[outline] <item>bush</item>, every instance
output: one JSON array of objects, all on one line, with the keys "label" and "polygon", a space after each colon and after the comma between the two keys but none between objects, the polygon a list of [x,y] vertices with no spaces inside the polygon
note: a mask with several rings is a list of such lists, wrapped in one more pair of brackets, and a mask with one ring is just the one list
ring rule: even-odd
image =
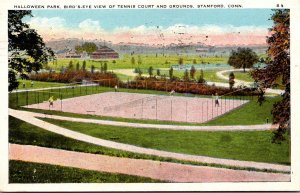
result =
[{"label": "bush", "polygon": [[54,82],[69,83],[76,82],[80,82],[83,80],[88,80],[93,81],[91,80],[110,79],[117,79],[117,76],[113,73],[109,72],[105,73],[95,72],[93,73],[88,71],[82,70],[77,71],[71,70],[65,70],[65,71],[61,73],[57,73],[51,72],[53,73],[41,73],[33,74],[29,76],[29,79],[39,81]]}]

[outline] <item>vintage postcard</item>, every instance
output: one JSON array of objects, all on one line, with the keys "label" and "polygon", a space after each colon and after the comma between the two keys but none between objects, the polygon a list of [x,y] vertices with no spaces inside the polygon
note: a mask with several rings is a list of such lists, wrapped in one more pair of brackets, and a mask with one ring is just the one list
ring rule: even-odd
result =
[{"label": "vintage postcard", "polygon": [[232,190],[269,191],[273,190],[290,191],[300,189],[299,166],[299,102],[299,38],[300,4],[298,0],[282,1],[200,1],[115,1],[111,2],[83,1],[62,2],[58,1],[14,1],[5,2],[1,10],[1,88],[3,95],[1,106],[1,191],[171,191]]}]

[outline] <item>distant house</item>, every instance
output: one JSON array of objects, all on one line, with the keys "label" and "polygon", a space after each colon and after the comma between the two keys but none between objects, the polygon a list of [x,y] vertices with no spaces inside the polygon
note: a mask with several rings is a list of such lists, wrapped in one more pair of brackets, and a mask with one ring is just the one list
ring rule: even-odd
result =
[{"label": "distant house", "polygon": [[106,46],[101,46],[103,47],[100,47],[97,51],[93,52],[90,56],[91,59],[110,59],[119,58],[119,54],[117,52],[110,48]]},{"label": "distant house", "polygon": [[201,47],[196,49],[196,52],[200,53],[199,52],[201,53],[202,52],[214,52],[215,51],[215,47],[211,46],[207,46],[209,47]]},{"label": "distant house", "polygon": [[74,52],[75,51],[69,51],[71,52],[67,52],[65,56],[65,58],[81,58],[81,55]]}]

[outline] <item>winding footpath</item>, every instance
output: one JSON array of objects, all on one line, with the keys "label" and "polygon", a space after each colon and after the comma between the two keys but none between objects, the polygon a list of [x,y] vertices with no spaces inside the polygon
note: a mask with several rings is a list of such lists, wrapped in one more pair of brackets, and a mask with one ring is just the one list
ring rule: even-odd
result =
[{"label": "winding footpath", "polygon": [[246,182],[281,181],[291,181],[290,175],[286,174],[257,172],[238,170],[233,170],[221,168],[216,168],[204,166],[195,166],[175,163],[136,159],[114,157],[108,156],[77,152],[27,145],[10,144],[10,160],[20,160],[30,162],[41,163],[71,167],[104,172],[116,173],[139,176],[147,177],[168,182]]},{"label": "winding footpath", "polygon": [[[9,109],[9,115],[49,131],[74,139],[85,142],[90,143],[101,146],[122,150],[137,153],[157,156],[176,159],[181,160],[191,161],[204,163],[217,164],[229,166],[242,167],[260,169],[264,169],[280,171],[289,172],[291,168],[289,166],[276,164],[264,163],[249,161],[243,161],[226,159],[214,158],[205,156],[191,155],[186,154],[169,152],[165,151],[146,148],[116,142],[97,138],[77,132],[46,122],[35,117],[37,114],[29,112]],[[46,115],[40,114],[44,117]]]}]

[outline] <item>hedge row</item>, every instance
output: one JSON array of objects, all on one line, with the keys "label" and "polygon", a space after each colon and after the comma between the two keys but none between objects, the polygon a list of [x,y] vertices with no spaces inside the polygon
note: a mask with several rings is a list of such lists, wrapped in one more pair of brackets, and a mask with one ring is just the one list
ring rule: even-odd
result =
[{"label": "hedge row", "polygon": [[109,72],[105,73],[98,72],[90,73],[92,72],[82,70],[78,71],[68,70],[67,72],[61,73],[52,72],[31,74],[29,77],[29,79],[38,81],[55,82],[67,83],[80,82],[83,80],[91,81],[92,80],[112,79],[117,79],[117,76],[113,73]]}]

